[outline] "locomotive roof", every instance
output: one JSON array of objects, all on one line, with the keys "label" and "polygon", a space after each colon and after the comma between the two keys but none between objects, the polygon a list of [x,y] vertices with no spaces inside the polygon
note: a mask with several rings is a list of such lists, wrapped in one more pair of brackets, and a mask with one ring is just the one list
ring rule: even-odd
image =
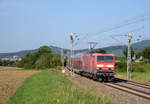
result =
[{"label": "locomotive roof", "polygon": [[96,55],[114,55],[116,54],[112,54],[104,53],[93,53]]},{"label": "locomotive roof", "polygon": [[102,55],[107,56],[105,55],[111,56],[115,56],[115,54],[111,54],[103,53],[91,53],[93,54],[89,53],[77,53],[79,54],[75,54],[74,57],[75,58],[79,58],[83,55],[89,55],[87,56],[92,55],[97,56],[98,55]]},{"label": "locomotive roof", "polygon": [[[115,56],[115,54],[111,54],[103,53],[93,53],[92,55],[97,55],[95,56],[100,55],[106,55],[104,56],[108,55],[111,56]],[[84,54],[86,55],[90,55],[91,54]]]}]

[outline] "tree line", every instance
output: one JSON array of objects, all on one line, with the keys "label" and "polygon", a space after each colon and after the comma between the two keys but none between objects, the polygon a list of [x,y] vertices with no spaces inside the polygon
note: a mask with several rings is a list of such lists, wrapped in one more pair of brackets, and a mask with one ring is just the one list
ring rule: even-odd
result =
[{"label": "tree line", "polygon": [[[132,47],[131,48],[131,57],[133,58],[135,54],[136,56],[136,58],[140,58],[142,56],[145,60],[149,60],[150,62],[150,46],[148,47],[147,47],[142,51],[134,51]],[[123,51],[124,56],[127,58],[127,47],[125,51]]]},{"label": "tree line", "polygon": [[31,53],[27,53],[24,57],[23,56],[21,61],[12,61],[6,60],[0,61],[0,66],[11,66],[22,67],[26,69],[43,69],[50,68],[54,68],[58,66],[61,66],[61,56],[57,54],[53,54],[51,51],[51,49],[47,46],[41,46],[38,50],[37,52]]},{"label": "tree line", "polygon": [[[7,60],[6,62],[6,60],[2,61],[0,61],[0,66],[10,66],[23,67],[27,69],[27,68],[30,69],[38,69],[53,68],[59,66],[61,66],[61,56],[57,54],[53,54],[51,51],[51,49],[47,46],[41,46],[38,50],[37,52],[32,53],[28,53],[23,57],[21,61],[15,61],[17,62]],[[150,46],[146,48],[142,51],[133,51],[133,49],[131,49],[131,56],[133,57],[135,53],[137,59],[138,58],[141,56],[143,56],[144,60],[149,60],[150,63]],[[127,50],[126,50],[122,53],[124,53],[125,57],[127,57]]]},{"label": "tree line", "polygon": [[19,64],[20,64],[20,66],[25,68],[28,69],[43,69],[50,68],[54,68],[61,65],[61,56],[57,54],[52,54],[51,49],[47,46],[43,46],[39,48],[37,52],[31,53],[27,53],[22,59]]},{"label": "tree line", "polygon": [[0,66],[14,66],[16,62],[7,60],[0,60]]},{"label": "tree line", "polygon": [[[147,63],[150,63],[150,46],[148,47],[147,47],[142,51],[134,51],[131,47],[131,57],[133,58],[135,54],[136,58],[136,59],[135,59],[132,60],[132,71],[135,72],[145,72],[150,70],[146,67],[149,67],[149,64]],[[118,62],[117,60],[115,64],[116,71],[125,72],[126,72],[127,66],[127,49],[124,51],[123,51],[125,58],[117,58]],[[137,58],[138,59],[136,63],[135,61]]]}]

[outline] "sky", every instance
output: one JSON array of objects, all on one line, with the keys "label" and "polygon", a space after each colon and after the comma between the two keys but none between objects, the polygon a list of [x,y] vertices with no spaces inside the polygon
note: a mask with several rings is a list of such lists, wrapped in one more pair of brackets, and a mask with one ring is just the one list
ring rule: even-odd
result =
[{"label": "sky", "polygon": [[[24,50],[36,49],[41,46],[46,45],[50,46],[51,45],[70,49],[70,33],[72,32],[79,37],[79,42],[76,37],[74,40],[77,45],[75,45],[75,49],[88,48],[88,42],[97,42],[97,48],[102,47],[114,45],[121,45],[126,44],[127,40],[127,36],[119,36],[126,34],[130,31],[133,35],[133,42],[135,42],[139,35],[142,35],[142,39],[146,39],[150,38],[150,23],[150,19],[147,17],[150,17],[150,0],[0,0],[0,53],[14,52]],[[120,28],[117,26],[121,26]]]}]

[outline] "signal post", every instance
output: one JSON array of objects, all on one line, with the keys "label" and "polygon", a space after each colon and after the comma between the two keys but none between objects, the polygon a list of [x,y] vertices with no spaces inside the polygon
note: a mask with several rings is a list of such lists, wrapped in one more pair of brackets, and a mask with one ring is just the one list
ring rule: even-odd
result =
[{"label": "signal post", "polygon": [[131,60],[132,62],[131,57],[131,41],[132,37],[130,33],[128,35],[128,46],[127,59],[127,80],[131,80],[131,74],[132,64]]},{"label": "signal post", "polygon": [[74,41],[73,37],[74,33],[71,32],[70,38],[71,42],[70,57],[71,61],[70,59],[71,72],[71,76],[73,76],[73,56],[74,58],[73,54],[74,56],[73,47]]}]

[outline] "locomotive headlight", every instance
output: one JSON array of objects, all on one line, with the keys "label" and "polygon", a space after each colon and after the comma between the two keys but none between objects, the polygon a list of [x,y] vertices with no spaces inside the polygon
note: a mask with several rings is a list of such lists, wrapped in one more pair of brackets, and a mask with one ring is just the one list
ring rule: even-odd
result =
[{"label": "locomotive headlight", "polygon": [[98,65],[96,66],[98,67],[103,67],[105,66],[100,64]]},{"label": "locomotive headlight", "polygon": [[107,67],[114,67],[114,65],[107,65]]}]

